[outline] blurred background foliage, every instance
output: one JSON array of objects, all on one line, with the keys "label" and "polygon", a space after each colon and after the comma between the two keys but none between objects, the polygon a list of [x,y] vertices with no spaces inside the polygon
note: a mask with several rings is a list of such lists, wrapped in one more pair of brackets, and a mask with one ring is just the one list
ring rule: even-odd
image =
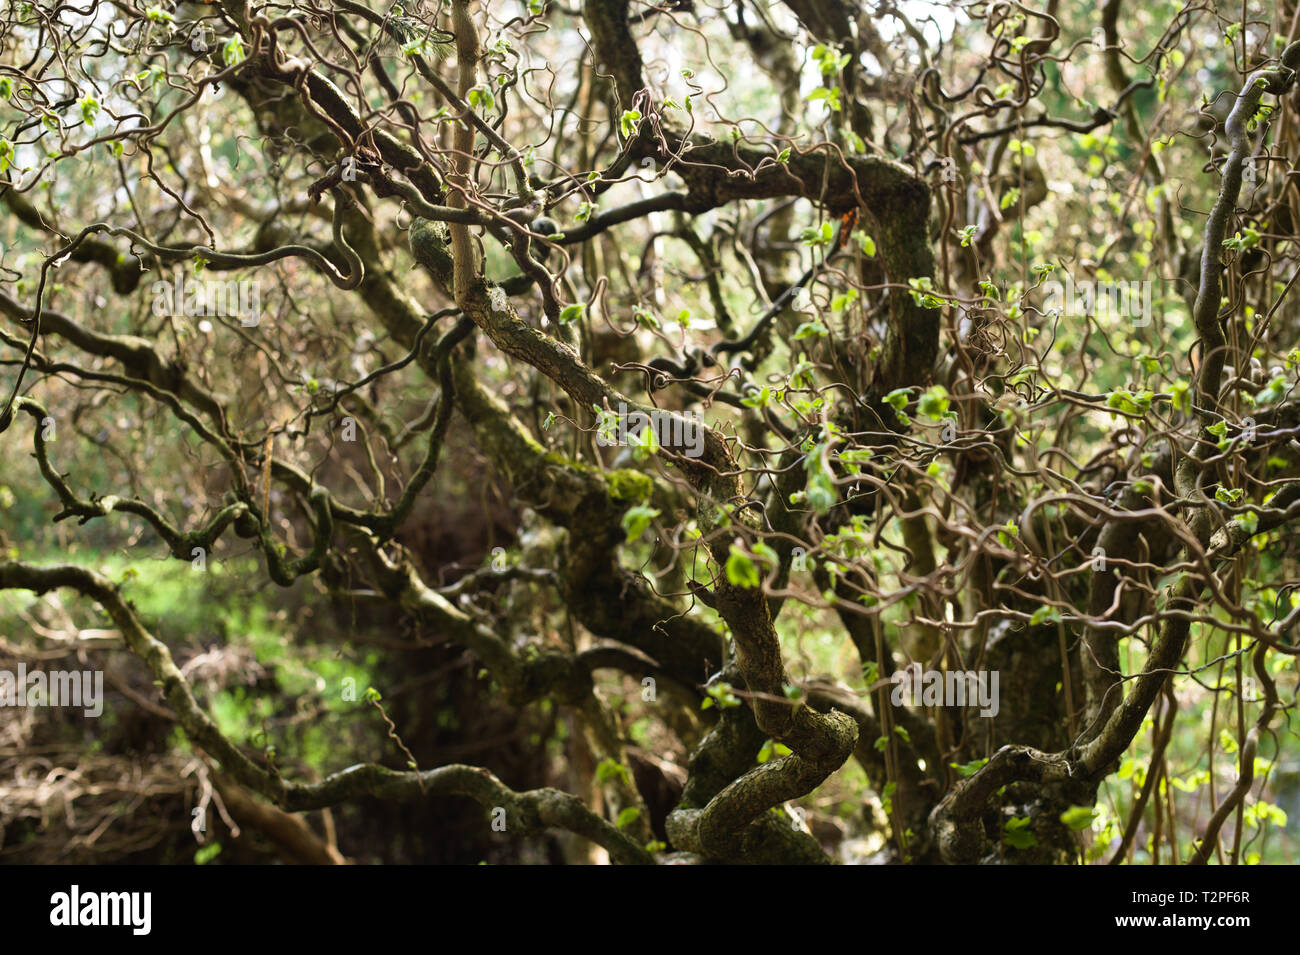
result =
[{"label": "blurred background foliage", "polygon": [[[517,790],[549,785],[581,794],[601,787],[600,772],[565,712],[547,700],[513,708],[472,656],[382,603],[330,596],[313,577],[282,589],[267,581],[256,548],[227,535],[200,570],[175,559],[136,521],[119,515],[85,524],[51,521],[59,506],[25,450],[7,435],[0,475],[0,550],[32,562],[77,562],[113,578],[191,678],[201,702],[234,741],[272,757],[285,774],[309,780],[358,762],[408,765],[384,718],[422,769],[460,761],[486,766]],[[999,333],[1026,357],[1015,374],[1094,392],[1166,392],[1190,376],[1187,262],[1162,258],[1171,246],[1157,237],[1166,213],[1182,247],[1194,248],[1219,180],[1204,168],[1213,151],[1198,124],[1205,97],[1239,82],[1229,27],[1244,5],[1236,2],[1184,33],[1154,85],[1130,99],[1150,143],[1134,141],[1120,120],[1087,133],[1031,130],[1012,147],[1047,180],[1047,195],[1025,210],[1013,182],[988,183],[1004,195],[999,258],[987,278],[999,291]],[[0,591],[0,665],[99,666],[109,674],[109,701],[97,722],[57,710],[5,712],[0,720],[0,862],[270,862],[283,857],[254,830],[237,837],[210,812],[206,833],[193,834],[191,811],[205,783],[187,744],[151,691],[149,675],[107,636],[68,637],[104,625],[94,606],[71,595]],[[290,421],[300,428],[318,390],[400,358],[404,350],[372,329],[370,318],[301,263],[288,260],[263,271],[265,318],[255,333],[232,320],[155,317],[148,294],[112,295],[92,266],[65,267],[47,294],[47,308],[93,318],[96,328],[161,342],[228,402],[237,427],[253,432]],[[50,453],[78,493],[136,494],[188,525],[210,518],[217,459],[159,407],[128,393],[84,389],[73,379],[45,377],[33,389],[60,423]],[[1081,846],[1087,861],[1106,861],[1150,769],[1152,728],[1175,705],[1179,716],[1156,794],[1181,825],[1183,859],[1211,798],[1233,785],[1240,688],[1221,660],[1233,641],[1198,624],[1188,661],[1200,670],[1164,698],[1103,793]],[[178,115],[185,142],[170,159],[197,187],[189,197],[231,247],[259,239],[249,209],[281,208],[277,222],[323,237],[329,223],[300,199],[302,184],[321,174],[296,151],[257,131],[241,99],[226,92]],[[557,862],[589,859],[590,848],[559,832],[520,841],[484,825],[482,810],[465,799],[396,803],[366,800],[308,818],[355,862]],[[507,546],[512,561],[545,535],[465,437],[451,430],[437,476],[398,535],[435,582],[448,583]],[[697,121],[718,123],[717,113],[780,126],[783,91],[726,41],[726,16],[709,10],[696,32],[650,31],[647,59],[694,70],[695,82],[720,91],[694,100]],[[1300,757],[1293,726],[1284,725],[1260,744],[1257,776],[1266,780],[1246,808],[1245,862],[1294,862],[1300,823]],[[88,222],[118,214],[140,159],[100,148],[54,163],[29,200],[62,222]],[[1028,305],[1048,268],[1155,283],[1153,322],[1140,329],[1118,316],[1054,324]],[[818,838],[845,860],[865,859],[885,844],[886,814],[854,762],[799,804]],[[662,277],[652,302],[613,280],[610,310],[648,309],[676,340],[671,318],[686,312],[685,341],[717,337],[717,318],[689,248],[665,242],[654,265]],[[1064,3],[1062,49],[1079,42],[1079,51],[1052,69],[1037,103],[1051,114],[1088,114],[1114,99],[1094,40],[1095,6]],[[780,635],[791,673],[862,683],[857,656],[830,612],[798,606],[780,618]],[[903,3],[922,31],[946,87],[963,86],[987,39],[954,4]],[[600,689],[630,740],[671,780],[688,756],[633,679],[602,676]],[[522,53],[558,102],[578,92],[576,20],[554,13],[548,30],[527,35]],[[478,354],[482,378],[561,452],[573,451],[579,435],[561,425],[541,430],[547,391],[488,348]],[[293,440],[333,487],[352,487],[353,505],[368,506],[362,459],[318,428]],[[16,278],[10,294],[28,301],[48,243],[12,216],[0,216],[0,261]],[[396,434],[429,406],[428,380],[409,374],[384,379],[365,395]],[[1268,618],[1280,597],[1263,583],[1295,568],[1294,537],[1279,533],[1261,541],[1245,590]],[[1124,7],[1124,45],[1144,52],[1157,42],[1183,5],[1158,0]],[[788,325],[775,337],[754,378],[782,381],[803,354]],[[562,607],[534,584],[515,583],[530,594],[538,629],[557,640],[573,626]],[[722,300],[744,328],[761,308],[733,268],[719,273]],[[1070,453],[1082,460],[1115,423],[1099,408],[1071,432]],[[1046,406],[1018,438],[1048,448],[1070,405]],[[699,233],[740,233],[737,209],[727,206],[692,218]],[[828,110],[805,99],[791,131],[824,134]],[[794,274],[814,261],[815,249],[791,240],[775,248]],[[1158,147],[1168,181],[1150,188],[1139,174],[1148,146]],[[656,547],[643,541],[624,548],[624,564],[655,573]],[[815,87],[814,50],[792,43],[804,95]],[[146,73],[138,83],[164,112],[182,98]],[[1288,307],[1273,322],[1272,341],[1300,340],[1296,311]],[[1285,698],[1295,694],[1294,657],[1270,658]],[[414,270],[402,277],[417,299],[437,299],[426,275]],[[796,228],[819,225],[816,210],[801,200],[787,213]],[[382,465],[393,479],[410,470],[414,443]],[[141,188],[149,221],[158,221],[170,198]],[[1144,833],[1131,861],[1155,861],[1154,833]],[[645,193],[632,182],[602,200],[612,207]],[[505,128],[526,142],[530,116],[507,116]],[[902,562],[885,550],[876,558],[885,582]],[[570,229],[586,215],[576,199],[560,211]],[[108,75],[134,66],[111,56],[93,62]],[[1141,667],[1142,647],[1130,639],[1125,672]],[[406,222],[380,207],[380,228],[399,230]],[[906,601],[885,615],[886,625],[901,623],[911,611]],[[761,200],[742,212],[749,222],[774,210]],[[407,91],[417,108],[429,107],[428,90]],[[238,190],[221,205],[213,185]],[[514,268],[503,258],[488,267],[503,275]],[[733,411],[718,404],[709,415],[724,421]]]}]

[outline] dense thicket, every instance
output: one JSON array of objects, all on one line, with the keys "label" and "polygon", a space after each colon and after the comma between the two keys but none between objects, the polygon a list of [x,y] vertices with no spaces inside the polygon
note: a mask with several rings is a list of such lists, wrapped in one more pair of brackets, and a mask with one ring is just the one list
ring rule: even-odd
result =
[{"label": "dense thicket", "polygon": [[105,712],[17,706],[0,723],[0,856],[21,860],[812,862],[1248,862],[1286,859],[1300,786],[1294,739],[1299,428],[1297,12],[1294,2],[1060,4],[562,0],[61,2],[9,3],[0,21],[0,522],[0,667],[103,672]]}]

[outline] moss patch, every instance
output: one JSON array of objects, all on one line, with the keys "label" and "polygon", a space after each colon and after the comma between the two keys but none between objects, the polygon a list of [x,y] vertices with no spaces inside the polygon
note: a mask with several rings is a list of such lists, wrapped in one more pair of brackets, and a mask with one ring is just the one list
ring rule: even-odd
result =
[{"label": "moss patch", "polygon": [[653,491],[653,481],[649,476],[631,469],[620,469],[608,473],[606,477],[612,499],[621,503],[635,504],[647,500]]}]

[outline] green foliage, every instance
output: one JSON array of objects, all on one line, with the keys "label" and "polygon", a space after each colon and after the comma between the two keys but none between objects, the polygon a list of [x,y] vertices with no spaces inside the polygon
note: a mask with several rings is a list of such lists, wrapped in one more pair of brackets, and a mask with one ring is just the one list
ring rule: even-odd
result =
[{"label": "green foliage", "polygon": [[761,578],[756,562],[738,544],[732,544],[725,565],[725,571],[728,582],[735,586],[748,589],[760,586]]},{"label": "green foliage", "polygon": [[622,520],[622,526],[625,533],[625,542],[630,544],[641,538],[650,525],[651,521],[662,514],[658,509],[642,506],[635,506],[626,511]]},{"label": "green foliage", "polygon": [[1080,831],[1090,828],[1098,811],[1092,806],[1073,806],[1060,814],[1060,821],[1068,828],[1075,831]]},{"label": "green foliage", "polygon": [[1006,820],[1003,833],[1003,840],[1004,844],[1014,849],[1024,850],[1038,845],[1037,839],[1031,828],[1033,820],[1029,817],[1014,817]]},{"label": "green foliage", "polygon": [[602,783],[618,780],[625,785],[631,785],[631,778],[627,767],[611,757],[606,757],[597,766],[595,775],[597,780]]}]

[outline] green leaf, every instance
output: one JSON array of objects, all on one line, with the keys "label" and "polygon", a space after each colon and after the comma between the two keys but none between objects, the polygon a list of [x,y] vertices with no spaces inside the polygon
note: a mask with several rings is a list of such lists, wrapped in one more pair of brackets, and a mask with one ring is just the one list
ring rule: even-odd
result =
[{"label": "green leaf", "polygon": [[604,783],[620,777],[624,783],[629,783],[630,779],[627,768],[613,758],[607,757],[597,766],[596,777],[599,782]]},{"label": "green leaf", "polygon": [[804,99],[810,102],[823,101],[828,110],[837,112],[841,111],[841,92],[839,87],[820,87],[811,91]]},{"label": "green leaf", "polygon": [[769,545],[762,541],[759,541],[754,544],[753,550],[754,556],[774,569],[779,567],[780,561],[779,556]]},{"label": "green leaf", "polygon": [[810,338],[821,338],[829,335],[829,330],[824,324],[818,321],[805,322],[798,326],[793,336],[793,340],[800,340]]},{"label": "green leaf", "polygon": [[1279,375],[1272,378],[1266,387],[1255,394],[1255,401],[1259,404],[1271,404],[1281,401],[1285,396],[1288,389],[1288,381],[1284,375]]},{"label": "green leaf", "polygon": [[644,327],[656,330],[660,329],[661,325],[657,317],[649,310],[643,307],[638,306],[634,311],[634,318],[638,324]]},{"label": "green leaf", "polygon": [[950,765],[962,778],[968,778],[973,775],[983,766],[988,762],[988,758],[984,758],[965,763],[950,763]]},{"label": "green leaf", "polygon": [[1003,843],[1015,849],[1026,849],[1038,845],[1035,834],[1028,828],[1033,820],[1026,818],[1013,818],[1007,821],[1003,835]]},{"label": "green leaf", "polygon": [[1133,402],[1131,393],[1123,390],[1118,390],[1109,394],[1106,401],[1106,406],[1111,409],[1132,412],[1136,412],[1136,407]]},{"label": "green leaf", "polygon": [[222,846],[220,842],[213,842],[196,849],[194,856],[194,861],[196,865],[205,865],[220,854],[222,850]]},{"label": "green leaf", "polygon": [[838,496],[832,476],[825,467],[820,465],[820,455],[816,455],[819,465],[811,474],[805,494],[808,505],[819,514],[823,515],[829,512],[838,500]]},{"label": "green leaf", "polygon": [[240,37],[236,35],[231,37],[223,46],[222,51],[223,62],[228,66],[232,66],[242,62],[247,57]]},{"label": "green leaf", "polygon": [[1090,827],[1096,814],[1096,810],[1092,807],[1086,806],[1072,806],[1060,814],[1060,821],[1070,829],[1074,831],[1081,831]]},{"label": "green leaf", "polygon": [[741,702],[732,691],[731,684],[724,682],[719,682],[708,687],[707,691],[708,697],[701,703],[701,709],[707,709],[717,705],[721,710],[740,706]]},{"label": "green leaf", "polygon": [[616,825],[618,829],[624,829],[636,822],[640,817],[640,809],[635,806],[628,806],[621,810],[617,816]]},{"label": "green leaf", "polygon": [[834,228],[829,221],[823,223],[819,226],[807,227],[801,231],[801,240],[803,244],[810,247],[823,246],[831,242],[834,237]]},{"label": "green leaf", "polygon": [[1258,246],[1261,236],[1257,230],[1250,228],[1245,228],[1233,234],[1235,236],[1223,240],[1221,245],[1240,252]]},{"label": "green leaf", "polygon": [[640,110],[632,109],[623,112],[620,118],[620,130],[624,138],[631,138],[636,129],[636,125],[643,119]]},{"label": "green leaf", "polygon": [[634,456],[638,461],[648,460],[658,453],[660,446],[655,427],[643,427],[640,432],[629,436],[628,444],[632,448]]},{"label": "green leaf", "polygon": [[746,589],[752,589],[760,586],[761,580],[758,569],[751,557],[735,544],[731,544],[725,566],[725,572],[728,580],[732,585]]},{"label": "green leaf", "polygon": [[918,401],[918,412],[936,421],[942,420],[949,408],[949,396],[943,385],[934,385],[923,392]]},{"label": "green leaf", "polygon": [[579,320],[584,316],[585,310],[585,305],[580,303],[570,305],[564,308],[559,315],[559,322],[563,325],[569,325]]},{"label": "green leaf", "polygon": [[644,506],[637,506],[629,509],[622,518],[622,527],[625,533],[625,543],[631,544],[640,538],[649,527],[653,519],[661,515],[660,510]]},{"label": "green leaf", "polygon": [[1030,622],[1031,626],[1037,626],[1049,622],[1055,623],[1061,621],[1061,615],[1056,608],[1049,606],[1043,606],[1036,609],[1031,616]]},{"label": "green leaf", "polygon": [[788,381],[790,389],[811,389],[816,381],[814,375],[815,367],[811,362],[801,361],[791,370]]}]

